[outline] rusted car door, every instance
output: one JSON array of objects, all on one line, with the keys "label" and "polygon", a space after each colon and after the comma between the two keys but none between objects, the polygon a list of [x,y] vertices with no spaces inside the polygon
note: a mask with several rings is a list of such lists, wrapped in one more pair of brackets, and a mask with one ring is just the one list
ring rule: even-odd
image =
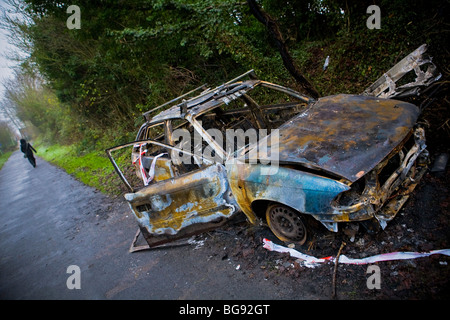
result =
[{"label": "rusted car door", "polygon": [[[105,150],[117,172],[131,192],[125,194],[125,198],[137,220],[141,231],[149,246],[155,246],[215,228],[221,225],[239,209],[232,194],[227,178],[225,168],[222,164],[209,161],[177,148],[153,140],[137,141]],[[153,146],[163,147],[168,153],[147,157],[154,165],[153,171],[149,165],[153,175],[147,185],[137,190],[133,188],[112,156],[112,152],[128,147],[144,143]],[[194,163],[188,163],[188,170],[183,173],[170,157],[176,153],[188,153],[192,158]],[[161,164],[164,168],[163,173],[158,176],[158,168]]]}]

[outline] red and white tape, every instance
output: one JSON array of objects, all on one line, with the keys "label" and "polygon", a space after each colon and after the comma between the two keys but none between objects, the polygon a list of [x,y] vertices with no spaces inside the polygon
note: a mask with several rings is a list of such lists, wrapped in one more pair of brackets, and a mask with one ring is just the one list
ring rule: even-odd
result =
[{"label": "red and white tape", "polygon": [[[427,252],[395,252],[376,255],[360,259],[349,258],[344,255],[340,255],[339,259],[339,263],[348,264],[369,264],[377,262],[395,260],[413,259],[423,257],[425,257],[436,254],[440,254],[450,256],[450,249],[443,249],[439,250],[434,250]],[[335,262],[336,257],[331,256],[322,258],[318,258],[300,252],[294,249],[275,244],[271,241],[267,239],[263,239],[263,247],[267,250],[285,253],[289,253],[293,257],[303,260],[303,265],[307,267],[312,268],[322,263],[331,262]]]},{"label": "red and white tape", "polygon": [[153,180],[155,173],[156,160],[160,157],[164,155],[167,155],[167,153],[162,153],[153,158],[152,162],[150,167],[148,177],[146,171],[143,166],[142,156],[147,152],[147,149],[143,150],[142,151],[142,146],[147,144],[145,143],[139,145],[135,145],[135,147],[140,147],[139,156],[133,163],[134,165],[138,160],[138,163],[141,175],[144,185],[144,186],[148,186],[149,183]]}]

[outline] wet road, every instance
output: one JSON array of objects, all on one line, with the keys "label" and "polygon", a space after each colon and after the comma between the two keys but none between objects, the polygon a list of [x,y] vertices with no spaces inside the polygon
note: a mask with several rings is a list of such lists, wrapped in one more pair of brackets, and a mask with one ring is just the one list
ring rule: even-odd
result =
[{"label": "wet road", "polygon": [[[295,295],[290,284],[281,284],[275,289],[272,284],[261,276],[249,277],[237,271],[235,266],[223,260],[220,255],[212,257],[205,247],[196,248],[192,245],[129,253],[130,245],[138,227],[124,200],[110,198],[76,180],[62,170],[37,157],[37,168],[32,167],[18,150],[10,158],[0,172],[0,299],[218,299],[291,299]],[[69,289],[66,283],[71,274],[66,271],[71,264],[80,267],[80,289]]]}]

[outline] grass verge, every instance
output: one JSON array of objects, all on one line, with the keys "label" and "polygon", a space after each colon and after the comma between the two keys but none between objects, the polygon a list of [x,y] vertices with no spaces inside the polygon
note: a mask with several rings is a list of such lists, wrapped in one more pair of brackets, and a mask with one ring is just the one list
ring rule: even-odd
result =
[{"label": "grass verge", "polygon": [[12,152],[6,152],[0,155],[0,170],[9,158],[11,156]]}]

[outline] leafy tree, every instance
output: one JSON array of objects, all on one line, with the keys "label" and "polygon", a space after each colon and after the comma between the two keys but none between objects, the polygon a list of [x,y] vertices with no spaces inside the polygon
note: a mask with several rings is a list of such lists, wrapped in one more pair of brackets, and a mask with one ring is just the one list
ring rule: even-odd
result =
[{"label": "leafy tree", "polygon": [[16,141],[15,136],[8,125],[5,121],[0,121],[0,154],[5,151],[10,149],[16,145]]},{"label": "leafy tree", "polygon": [[[60,126],[66,121],[71,123],[59,132],[73,130],[95,141],[100,134],[94,133],[115,126],[118,135],[132,131],[141,123],[141,113],[205,82],[214,85],[253,68],[261,78],[305,90],[295,80],[286,63],[286,58],[317,92],[317,96],[342,92],[359,93],[402,57],[423,43],[428,43],[435,62],[445,68],[448,64],[448,31],[445,19],[448,15],[448,1],[376,0],[248,0],[91,0],[67,1],[45,0],[7,0],[26,15],[23,19],[4,19],[3,25],[15,32],[13,36],[29,54],[23,69],[32,78],[39,74],[39,87],[30,87],[28,82],[19,81],[24,93],[16,100],[22,117],[31,117],[42,128],[48,120],[47,129]],[[381,30],[367,30],[367,6],[375,4],[381,8]],[[67,6],[77,4],[81,11],[81,29],[67,29],[66,22],[68,17]],[[257,19],[250,4],[255,5],[276,28],[278,37],[268,31],[266,24]],[[321,68],[327,55],[332,59],[326,72]],[[51,98],[54,103],[47,104],[39,95]]]}]

